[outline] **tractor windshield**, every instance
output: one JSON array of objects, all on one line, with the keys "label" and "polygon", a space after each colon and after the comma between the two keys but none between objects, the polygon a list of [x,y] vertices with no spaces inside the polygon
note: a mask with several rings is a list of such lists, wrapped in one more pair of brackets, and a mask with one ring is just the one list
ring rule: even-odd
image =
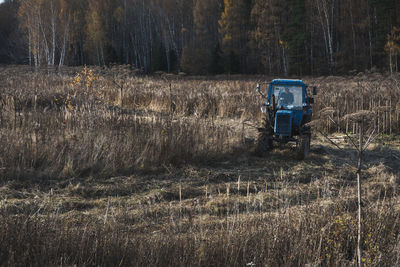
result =
[{"label": "tractor windshield", "polygon": [[279,85],[278,85],[274,85],[272,88],[272,94],[275,95],[276,102],[277,104],[277,108],[294,109],[302,109],[303,99],[303,90],[302,86]]}]

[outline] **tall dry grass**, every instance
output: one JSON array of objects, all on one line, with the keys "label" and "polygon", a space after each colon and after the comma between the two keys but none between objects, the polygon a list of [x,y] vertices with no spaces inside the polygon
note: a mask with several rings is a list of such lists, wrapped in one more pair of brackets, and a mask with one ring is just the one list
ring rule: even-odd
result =
[{"label": "tall dry grass", "polygon": [[[256,125],[260,114],[261,99],[254,91],[255,78],[244,78],[220,77],[212,79],[166,75],[158,77],[139,76],[127,66],[116,66],[110,69],[88,68],[67,68],[62,73],[47,69],[34,71],[26,67],[2,67],[0,74],[1,79],[0,90],[0,167],[2,177],[20,177],[33,175],[58,177],[96,173],[112,174],[157,166],[167,163],[181,163],[214,157],[231,152],[242,145],[244,130],[243,121],[249,121]],[[314,114],[326,107],[332,107],[335,111],[334,118],[340,121],[338,128],[327,119],[322,126],[329,131],[357,132],[357,126],[346,120],[339,120],[347,114],[362,110],[374,110],[377,114],[375,123],[379,133],[398,133],[400,128],[400,79],[396,76],[388,77],[373,74],[356,77],[335,77],[304,79],[320,88],[314,107]]]},{"label": "tall dry grass", "polygon": [[[58,177],[96,173],[110,174],[158,166],[164,163],[181,163],[214,157],[231,152],[242,145],[244,130],[243,121],[249,121],[256,125],[260,114],[261,99],[254,91],[255,78],[244,78],[220,77],[212,79],[166,75],[158,77],[139,76],[127,66],[116,66],[110,69],[88,68],[67,68],[62,72],[46,69],[33,71],[27,67],[2,67],[0,74],[1,79],[0,90],[0,167],[2,177],[20,177],[33,175]],[[334,119],[341,120],[338,128],[327,119],[321,126],[330,131],[357,132],[357,126],[340,118],[360,110],[374,110],[377,114],[375,123],[379,133],[398,133],[400,128],[400,79],[396,76],[388,77],[372,74],[367,76],[314,78],[304,80],[320,88],[314,107],[314,114],[326,107],[332,107],[335,111]]]},{"label": "tall dry grass", "polygon": [[327,77],[313,78],[309,80],[312,84],[318,86],[320,92],[317,97],[314,107],[316,111],[326,108],[333,108],[334,113],[332,117],[338,124],[333,123],[328,118],[321,127],[329,131],[356,133],[359,131],[357,124],[343,118],[348,114],[356,113],[363,110],[368,110],[376,113],[373,123],[376,128],[376,132],[388,135],[399,134],[400,130],[400,75],[387,76],[377,73],[369,73],[361,74],[349,77]]},{"label": "tall dry grass", "polygon": [[156,166],[166,163],[181,163],[209,158],[229,153],[241,143],[242,134],[237,124],[229,124],[228,119],[232,119],[257,116],[258,105],[247,105],[251,102],[257,102],[256,96],[249,90],[243,91],[243,82],[209,82],[201,80],[167,80],[171,78],[137,77],[126,68],[122,68],[124,75],[119,74],[121,70],[80,69],[74,74],[47,73],[8,68],[1,72],[2,78],[0,104],[0,136],[2,147],[0,145],[2,176],[19,177],[34,175],[58,177],[96,173],[110,174]]},{"label": "tall dry grass", "polygon": [[[170,216],[169,224],[162,230],[144,234],[129,225],[105,224],[100,220],[67,222],[54,215],[42,216],[10,216],[4,213],[0,217],[0,262],[8,266],[24,266],[28,265],[41,266],[67,265],[148,266],[244,266],[248,265],[263,266],[299,266],[341,265],[352,266],[356,264],[356,253],[355,249],[356,239],[356,214],[336,206],[303,205],[292,209],[288,208],[274,214],[243,214],[232,208],[231,215],[220,221],[216,221],[212,224],[208,223],[196,222],[186,227],[170,222],[175,219],[178,223],[179,217]],[[394,204],[389,202],[384,205],[370,206],[365,213],[364,228],[363,261],[366,266],[386,266],[398,264],[400,253],[400,228],[399,213]]]}]

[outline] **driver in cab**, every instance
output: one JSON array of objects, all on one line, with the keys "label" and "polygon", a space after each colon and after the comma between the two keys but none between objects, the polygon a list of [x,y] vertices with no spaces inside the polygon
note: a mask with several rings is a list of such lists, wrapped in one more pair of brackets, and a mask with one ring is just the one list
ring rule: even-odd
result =
[{"label": "driver in cab", "polygon": [[293,104],[294,100],[294,96],[293,95],[286,86],[284,90],[280,95],[280,100],[281,104],[288,105],[289,105]]}]

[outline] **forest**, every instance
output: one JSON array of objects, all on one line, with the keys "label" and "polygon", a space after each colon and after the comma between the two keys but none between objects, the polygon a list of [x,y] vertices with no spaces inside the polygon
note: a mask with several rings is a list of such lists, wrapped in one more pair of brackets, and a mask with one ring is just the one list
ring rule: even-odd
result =
[{"label": "forest", "polygon": [[299,76],[308,75],[351,74],[369,70],[385,72],[398,71],[398,55],[400,51],[400,0],[354,0],[348,1],[328,0],[103,0],[6,0],[0,6],[0,64],[28,64],[36,67],[49,65],[59,68],[63,66],[129,64],[144,73],[150,73],[158,71],[207,75],[226,73],[281,75]]}]

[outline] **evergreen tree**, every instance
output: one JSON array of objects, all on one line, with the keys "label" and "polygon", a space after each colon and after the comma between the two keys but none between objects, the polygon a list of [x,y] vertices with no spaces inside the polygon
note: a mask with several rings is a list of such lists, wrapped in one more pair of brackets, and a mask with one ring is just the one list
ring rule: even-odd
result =
[{"label": "evergreen tree", "polygon": [[237,59],[233,60],[238,63],[238,68],[243,72],[245,72],[247,63],[246,61],[248,52],[247,46],[248,42],[248,31],[250,24],[250,16],[252,4],[251,0],[224,0],[224,9],[221,15],[219,22],[220,27],[219,30],[222,37],[222,50],[224,53],[226,65],[224,66],[230,66],[234,57]]},{"label": "evergreen tree", "polygon": [[222,55],[222,51],[218,42],[213,51],[212,50],[211,59],[211,63],[209,69],[210,73],[213,74],[220,74],[224,72],[224,68]]},{"label": "evergreen tree", "polygon": [[224,65],[224,69],[226,73],[231,74],[235,74],[240,73],[240,63],[238,57],[232,49],[226,57],[225,56]]},{"label": "evergreen tree", "polygon": [[304,63],[306,62],[306,53],[305,49],[306,35],[306,13],[305,0],[286,0],[285,7],[284,7],[287,11],[287,17],[285,23],[283,23],[283,39],[287,44],[289,56],[289,60],[288,65],[290,74],[299,74],[308,73],[309,71]]},{"label": "evergreen tree", "polygon": [[208,68],[210,63],[210,51],[202,48],[195,44],[191,43],[186,47],[184,48],[181,60],[181,69],[185,72],[191,74],[199,74],[204,75],[210,73]]},{"label": "evergreen tree", "polygon": [[374,31],[373,38],[373,55],[375,64],[382,68],[382,67],[386,66],[386,59],[385,55],[384,48],[386,44],[386,38],[392,29],[392,27],[396,25],[396,1],[390,0],[371,0],[371,9],[373,20],[373,27]]},{"label": "evergreen tree", "polygon": [[167,71],[168,67],[167,63],[167,59],[164,50],[165,52],[165,49],[162,43],[160,41],[154,48],[154,55],[152,64],[153,68],[152,70],[155,71]]},{"label": "evergreen tree", "polygon": [[[193,74],[201,74],[214,73],[213,67],[214,69],[213,63],[215,55],[213,52],[214,46],[218,41],[218,19],[219,9],[218,7],[219,1],[211,0],[198,0],[194,2],[193,13],[195,34],[194,37],[194,41],[189,44],[184,50],[183,55],[182,53],[181,67],[183,71]],[[190,66],[190,64],[194,64],[194,66]]]}]

